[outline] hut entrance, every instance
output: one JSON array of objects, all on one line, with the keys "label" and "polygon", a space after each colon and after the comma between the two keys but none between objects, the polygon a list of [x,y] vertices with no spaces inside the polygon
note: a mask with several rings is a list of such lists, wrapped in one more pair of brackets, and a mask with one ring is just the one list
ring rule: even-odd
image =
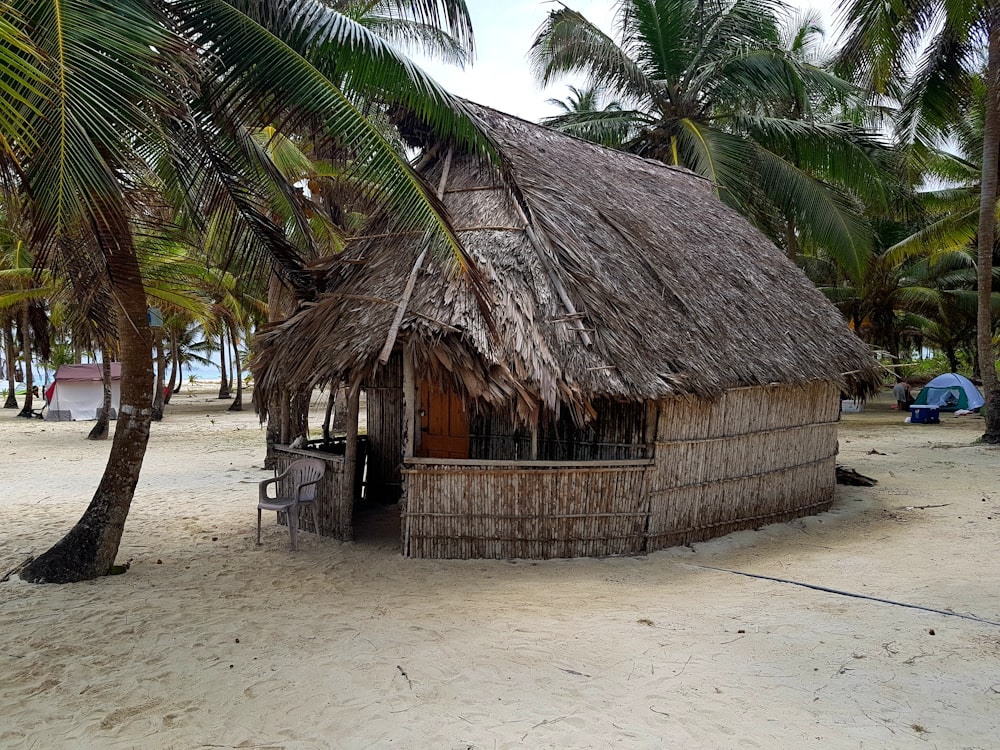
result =
[{"label": "hut entrance", "polygon": [[459,395],[436,384],[423,380],[420,384],[420,397],[421,405],[420,424],[421,434],[418,455],[422,457],[437,458],[468,459],[470,437],[468,415],[464,402]]}]

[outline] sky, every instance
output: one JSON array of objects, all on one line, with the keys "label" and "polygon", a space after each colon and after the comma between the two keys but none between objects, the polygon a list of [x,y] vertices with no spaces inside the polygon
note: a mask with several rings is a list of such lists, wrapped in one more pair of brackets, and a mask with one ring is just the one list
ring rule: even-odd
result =
[{"label": "sky", "polygon": [[[558,108],[545,103],[548,98],[565,99],[568,94],[567,84],[574,81],[562,80],[543,90],[531,76],[527,60],[527,53],[536,34],[550,10],[559,6],[551,0],[466,0],[472,18],[477,50],[474,64],[465,71],[416,57],[417,63],[451,93],[532,121],[558,112]],[[614,0],[566,0],[565,5],[579,12],[613,36],[612,29]],[[822,13],[828,28],[832,27],[833,0],[787,0],[794,8],[817,8]]]}]

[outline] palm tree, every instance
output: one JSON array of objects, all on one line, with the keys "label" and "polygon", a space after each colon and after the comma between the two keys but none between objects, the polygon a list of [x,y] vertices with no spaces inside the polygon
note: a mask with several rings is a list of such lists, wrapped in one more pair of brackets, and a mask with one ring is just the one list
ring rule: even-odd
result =
[{"label": "palm tree", "polygon": [[[841,10],[846,23],[845,40],[839,56],[842,68],[867,85],[878,96],[894,98],[901,103],[900,132],[918,143],[928,143],[947,132],[974,103],[975,78],[981,73],[984,117],[977,231],[977,343],[983,387],[986,392],[986,430],[982,441],[1000,444],[1000,387],[997,380],[991,300],[1000,158],[1000,6],[990,0],[916,0],[904,4],[872,2],[868,0],[843,0]],[[984,45],[986,53],[985,71],[982,66]]]},{"label": "palm tree", "polygon": [[[259,176],[276,177],[248,135],[254,129],[279,121],[285,131],[321,121],[327,133],[352,147],[354,171],[380,188],[375,199],[404,225],[424,231],[433,245],[464,259],[460,244],[433,195],[375,125],[361,113],[358,103],[378,96],[389,103],[412,108],[432,126],[464,143],[478,143],[476,132],[459,105],[382,40],[313,0],[257,2],[246,0],[97,0],[77,4],[15,0],[10,18],[40,51],[48,83],[36,94],[0,54],[0,87],[23,100],[14,109],[27,125],[11,141],[31,197],[33,237],[42,265],[57,257],[69,265],[83,254],[102,265],[104,286],[114,302],[122,355],[121,408],[109,462],[93,499],[78,524],[51,549],[27,565],[20,573],[25,580],[62,582],[102,576],[111,570],[139,475],[149,433],[153,373],[146,296],[133,233],[135,218],[146,215],[133,189],[156,164],[168,171],[177,196],[190,196],[191,185],[210,186],[209,198],[233,216],[230,252],[272,259],[279,273],[305,296],[310,293],[299,250],[260,208],[254,189]],[[464,3],[413,3],[414,7],[448,7],[464,15]],[[74,292],[84,299],[91,291],[77,286]]]},{"label": "palm tree", "polygon": [[[38,348],[43,358],[47,358],[49,351],[48,327],[44,304],[57,292],[52,273],[36,274],[33,267],[33,261],[26,236],[28,231],[24,219],[22,201],[10,195],[0,208],[0,294],[0,312],[16,323],[23,363],[25,394],[23,407],[17,416],[28,418],[36,416],[34,408],[35,390],[33,363]],[[9,353],[16,351],[16,346],[10,345]]]},{"label": "palm tree", "polygon": [[[982,377],[982,362],[975,344],[977,319],[977,286],[976,241],[978,228],[981,169],[978,162],[982,152],[983,122],[984,118],[981,79],[974,81],[972,108],[960,120],[950,125],[948,142],[937,147],[934,143],[920,142],[913,144],[914,159],[927,180],[936,184],[917,193],[924,207],[924,217],[918,229],[891,249],[897,258],[923,258],[936,268],[953,268],[947,275],[951,283],[963,282],[951,292],[952,298],[940,306],[928,337],[946,353],[953,368],[957,362],[955,328],[964,329],[969,323],[969,298],[971,294],[971,327],[973,331],[972,360],[974,364],[974,376]],[[992,318],[995,324],[1000,306],[1000,294],[994,292],[991,296]],[[994,284],[1000,267],[993,265]]]},{"label": "palm tree", "polygon": [[470,16],[463,0],[441,0],[437,2],[426,2],[410,0],[324,0],[324,4],[380,37],[411,53],[421,52],[430,57],[461,66],[470,62],[474,48],[473,30]]},{"label": "palm tree", "polygon": [[15,360],[18,355],[18,351],[13,334],[14,319],[9,313],[0,313],[0,319],[3,329],[4,359],[4,376],[7,382],[5,402],[3,408],[8,409],[18,409],[15,391],[16,375]]},{"label": "palm tree", "polygon": [[564,100],[553,98],[548,99],[547,103],[560,109],[559,114],[541,119],[541,124],[611,148],[622,148],[631,134],[621,115],[622,107],[618,101],[604,102],[605,97],[600,87],[593,85],[580,89],[570,84],[568,97]]},{"label": "palm tree", "polygon": [[[852,103],[857,97],[856,88],[782,46],[782,6],[777,0],[620,0],[617,5],[616,24],[618,43],[569,7],[552,11],[533,44],[531,58],[537,76],[544,84],[568,73],[582,74],[621,103],[617,126],[633,135],[625,147],[641,155],[688,168],[712,180],[721,198],[751,219],[780,246],[788,242],[783,226],[790,222],[799,238],[826,246],[841,257],[842,265],[860,269],[871,251],[871,231],[861,215],[859,201],[880,208],[888,204],[886,149],[873,133],[847,120],[826,121],[817,116],[831,111],[828,102]],[[602,121],[609,127],[615,118],[608,112]]]},{"label": "palm tree", "polygon": [[904,303],[912,312],[904,322],[909,325],[922,344],[929,343],[945,354],[952,372],[960,370],[959,353],[964,352],[974,355],[969,359],[975,359],[976,296],[975,288],[976,278],[975,260],[972,253],[967,251],[938,252],[932,257],[921,259],[910,266],[910,277],[902,295]]},{"label": "palm tree", "polygon": [[171,374],[171,388],[173,393],[181,393],[184,380],[184,368],[194,365],[207,366],[212,364],[205,340],[199,337],[204,331],[202,324],[189,314],[174,312],[165,321],[170,337],[170,346],[169,353],[172,363],[172,367],[176,365],[176,376]]}]

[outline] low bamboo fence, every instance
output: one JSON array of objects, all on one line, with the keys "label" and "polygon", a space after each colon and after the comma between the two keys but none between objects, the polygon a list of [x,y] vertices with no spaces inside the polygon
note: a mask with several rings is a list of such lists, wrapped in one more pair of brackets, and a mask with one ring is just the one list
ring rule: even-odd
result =
[{"label": "low bamboo fence", "polygon": [[[326,468],[322,480],[318,486],[316,502],[320,527],[319,534],[343,541],[353,540],[353,498],[348,502],[343,502],[343,478],[344,456],[325,453],[319,451],[295,449],[284,446],[275,446],[276,474],[282,473],[293,460],[304,457],[318,458],[324,461]],[[299,529],[316,533],[310,508],[301,508],[299,515]],[[284,480],[279,483],[281,494],[290,493],[291,488]]]},{"label": "low bamboo fence", "polygon": [[404,556],[426,558],[519,558],[542,559],[566,557],[635,554],[643,550],[648,511],[643,487],[650,460],[577,462],[453,461],[442,459],[413,459],[404,470],[405,486],[401,517]]}]

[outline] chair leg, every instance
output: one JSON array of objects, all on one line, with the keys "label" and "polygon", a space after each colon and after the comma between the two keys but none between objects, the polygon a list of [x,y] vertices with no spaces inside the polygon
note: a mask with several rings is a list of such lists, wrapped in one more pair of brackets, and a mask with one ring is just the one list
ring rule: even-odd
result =
[{"label": "chair leg", "polygon": [[291,540],[291,545],[292,551],[297,551],[298,512],[298,507],[293,505],[289,510],[287,514],[287,520],[290,532]]},{"label": "chair leg", "polygon": [[261,514],[262,512],[260,508],[258,508],[258,513],[257,536],[257,545],[259,546],[262,544],[261,539]]}]

